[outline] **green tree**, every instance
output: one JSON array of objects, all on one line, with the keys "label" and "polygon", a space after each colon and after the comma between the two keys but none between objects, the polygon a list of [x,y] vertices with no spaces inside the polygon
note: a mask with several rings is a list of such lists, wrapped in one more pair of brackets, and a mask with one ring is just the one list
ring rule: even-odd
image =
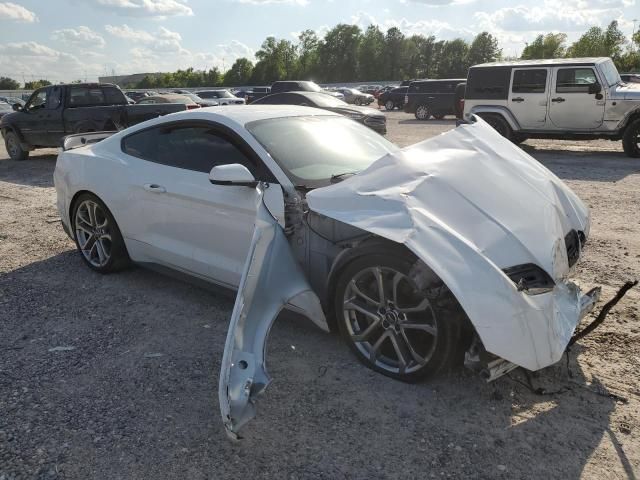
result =
[{"label": "green tree", "polygon": [[359,46],[362,38],[362,33],[359,27],[354,25],[339,24],[327,32],[324,39],[320,44],[319,51],[319,63],[322,67],[323,74],[321,80],[332,82],[349,82],[358,80],[358,67],[357,63]]},{"label": "green tree", "polygon": [[299,42],[297,46],[298,56],[298,75],[300,79],[311,80],[318,71],[319,40],[316,34],[313,30],[304,30],[298,37]]},{"label": "green tree", "polygon": [[625,37],[619,29],[617,21],[613,20],[604,31],[599,27],[592,27],[575,42],[570,47],[567,51],[567,57],[598,57],[602,56],[609,57],[616,59],[622,54],[622,48],[626,41]]},{"label": "green tree", "polygon": [[385,55],[387,70],[386,78],[390,80],[397,80],[402,78],[402,66],[404,62],[404,53],[403,49],[405,42],[405,36],[397,27],[393,27],[387,30],[385,37]]},{"label": "green tree", "polygon": [[40,80],[28,82],[25,83],[25,89],[28,90],[34,90],[45,86],[52,85],[49,81],[44,79],[40,79]]},{"label": "green tree", "polygon": [[545,35],[538,35],[534,41],[526,45],[521,56],[522,59],[536,59],[559,58],[565,56],[566,49],[565,46],[567,35],[563,33],[549,33]]},{"label": "green tree", "polygon": [[359,64],[358,75],[359,79],[364,81],[369,80],[382,79],[385,75],[385,37],[383,33],[377,25],[370,25],[366,30],[360,42],[358,50],[358,66]]},{"label": "green tree", "polygon": [[248,59],[243,57],[236,60],[230,69],[224,74],[224,85],[234,86],[247,85],[253,72],[253,63]]},{"label": "green tree", "polygon": [[0,77],[0,89],[5,90],[15,90],[19,89],[20,85],[19,82],[8,77]]},{"label": "green tree", "polygon": [[488,32],[482,32],[475,37],[469,48],[467,63],[471,66],[472,65],[496,61],[500,58],[502,52],[498,45],[497,39]]},{"label": "green tree", "polygon": [[439,60],[437,66],[437,78],[447,78],[466,77],[469,65],[468,63],[469,45],[462,39],[458,38],[451,41],[447,41],[442,44],[442,50],[438,53]]},{"label": "green tree", "polygon": [[285,79],[294,76],[297,59],[296,49],[291,42],[284,40],[279,41],[274,37],[267,37],[260,49],[256,53],[256,57],[258,61],[254,69],[251,82],[259,84],[267,84],[275,81]]}]

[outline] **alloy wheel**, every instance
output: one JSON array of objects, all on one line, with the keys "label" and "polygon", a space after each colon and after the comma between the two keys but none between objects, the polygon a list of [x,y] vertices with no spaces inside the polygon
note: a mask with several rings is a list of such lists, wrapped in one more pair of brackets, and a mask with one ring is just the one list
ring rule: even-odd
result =
[{"label": "alloy wheel", "polygon": [[88,262],[95,267],[103,267],[111,260],[112,248],[113,244],[110,229],[109,221],[105,213],[100,205],[94,201],[90,200],[85,200],[77,207],[75,215],[75,232],[79,247],[83,255]]},{"label": "alloy wheel", "polygon": [[429,116],[429,112],[426,106],[419,106],[416,111],[416,115],[418,119],[422,120],[426,120]]},{"label": "alloy wheel", "polygon": [[355,347],[374,365],[390,373],[403,375],[412,373],[424,367],[433,357],[437,343],[438,331],[435,313],[429,301],[408,276],[394,268],[377,266],[364,269],[354,275],[346,287],[343,299],[343,315],[348,334]]},{"label": "alloy wheel", "polygon": [[385,109],[388,110],[393,110],[395,107],[395,105],[393,101],[389,100],[385,103]]}]

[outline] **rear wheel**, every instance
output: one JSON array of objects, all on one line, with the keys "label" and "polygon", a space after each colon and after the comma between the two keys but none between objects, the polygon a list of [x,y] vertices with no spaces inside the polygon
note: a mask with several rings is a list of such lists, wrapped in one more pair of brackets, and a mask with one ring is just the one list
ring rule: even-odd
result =
[{"label": "rear wheel", "polygon": [[435,275],[427,289],[419,288],[409,274],[415,262],[415,256],[380,253],[359,258],[347,266],[339,277],[336,288],[335,313],[341,335],[360,361],[371,369],[401,381],[412,382],[442,371],[456,360],[460,360],[461,325],[460,316],[461,310],[452,294]]},{"label": "rear wheel", "polygon": [[636,158],[640,157],[640,118],[633,121],[629,124],[625,130],[622,141],[623,149],[627,156]]},{"label": "rear wheel", "polygon": [[428,120],[431,115],[429,110],[427,106],[425,105],[420,105],[416,108],[415,117],[415,118],[419,120],[424,121]]},{"label": "rear wheel", "polygon": [[5,135],[5,146],[7,151],[9,155],[12,160],[17,161],[26,160],[29,155],[29,151],[23,149],[21,145],[20,141],[16,133],[12,131],[8,131]]},{"label": "rear wheel", "polygon": [[495,114],[478,114],[484,120],[501,135],[509,140],[513,141],[514,138],[512,129],[506,121],[501,115]]},{"label": "rear wheel", "polygon": [[385,104],[385,109],[390,111],[394,109],[395,107],[395,105],[393,101],[391,100],[387,100]]},{"label": "rear wheel", "polygon": [[94,270],[104,274],[120,270],[129,265],[130,261],[121,233],[112,215],[102,201],[94,195],[86,193],[82,195],[76,200],[71,217],[74,237],[78,251],[87,265]]}]

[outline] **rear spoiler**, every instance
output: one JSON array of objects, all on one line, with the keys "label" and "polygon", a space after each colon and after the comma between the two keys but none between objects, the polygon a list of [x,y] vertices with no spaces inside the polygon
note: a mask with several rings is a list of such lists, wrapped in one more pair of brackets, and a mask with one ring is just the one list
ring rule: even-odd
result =
[{"label": "rear spoiler", "polygon": [[104,131],[102,132],[89,132],[69,135],[63,138],[62,143],[62,151],[70,150],[84,146],[97,143],[104,139],[109,137],[118,132],[116,131]]}]

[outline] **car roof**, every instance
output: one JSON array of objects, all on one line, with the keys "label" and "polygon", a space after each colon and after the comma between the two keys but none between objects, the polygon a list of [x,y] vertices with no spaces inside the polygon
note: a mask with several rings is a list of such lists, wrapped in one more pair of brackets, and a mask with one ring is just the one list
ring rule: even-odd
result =
[{"label": "car roof", "polygon": [[507,61],[486,63],[475,65],[470,68],[490,67],[513,66],[519,67],[520,66],[531,66],[554,65],[587,65],[602,63],[611,59],[608,57],[587,57],[583,58],[560,58],[546,59],[524,60]]},{"label": "car roof", "polygon": [[412,81],[411,84],[426,83],[449,82],[454,82],[459,83],[466,82],[466,78],[449,78],[445,79],[433,79]]},{"label": "car roof", "polygon": [[162,118],[176,120],[180,117],[184,117],[195,120],[207,120],[219,122],[223,119],[228,119],[242,126],[254,121],[287,117],[308,116],[341,116],[328,111],[315,108],[289,105],[248,105],[244,106],[223,106],[209,107],[188,111],[179,112],[174,114],[168,115]]}]

